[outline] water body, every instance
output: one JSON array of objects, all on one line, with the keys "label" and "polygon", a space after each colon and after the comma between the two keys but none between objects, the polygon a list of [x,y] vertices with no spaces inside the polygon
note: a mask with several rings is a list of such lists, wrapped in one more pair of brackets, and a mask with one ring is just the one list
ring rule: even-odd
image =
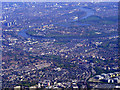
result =
[{"label": "water body", "polygon": [[26,30],[22,30],[18,32],[18,36],[19,35],[26,38],[30,38],[30,36],[26,34],[27,28]]},{"label": "water body", "polygon": [[[56,25],[64,27],[79,26],[89,26],[91,24],[84,24],[79,21],[77,20],[79,19],[72,19],[74,20],[64,23],[66,22],[62,23],[56,23]],[[94,15],[94,11],[91,9],[80,7],[81,12],[82,11],[86,12],[86,15],[81,18],[80,20],[84,19],[92,15]],[[79,8],[79,7],[75,7],[78,8]]]},{"label": "water body", "polygon": [[[94,11],[91,9],[80,7],[80,10],[84,11],[85,13],[86,11],[86,15],[81,18],[81,20],[86,18],[92,15],[94,15]],[[41,37],[36,37],[28,35],[26,33],[27,30],[21,30],[23,31],[19,31],[18,34],[19,35],[26,38],[39,38]],[[75,20],[71,21],[76,23],[74,23],[74,24],[70,22],[71,23],[65,23],[60,25],[65,27],[68,26],[68,27],[72,25],[82,25],[80,26],[90,25],[88,24],[84,24],[77,22],[75,22]],[[78,20],[76,20],[76,21],[77,21]]]},{"label": "water body", "polygon": [[92,9],[84,8],[80,7],[82,8],[80,8],[81,10],[86,12],[86,16],[85,16],[80,19],[84,19],[92,15],[94,15],[94,11]]}]

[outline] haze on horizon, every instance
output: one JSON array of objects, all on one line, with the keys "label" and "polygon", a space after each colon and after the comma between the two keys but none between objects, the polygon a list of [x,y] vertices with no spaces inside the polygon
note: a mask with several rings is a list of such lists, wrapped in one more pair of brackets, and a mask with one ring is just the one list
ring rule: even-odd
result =
[{"label": "haze on horizon", "polygon": [[119,0],[83,0],[85,1],[81,0],[63,0],[65,1],[61,0],[1,0],[1,2],[119,2]]}]

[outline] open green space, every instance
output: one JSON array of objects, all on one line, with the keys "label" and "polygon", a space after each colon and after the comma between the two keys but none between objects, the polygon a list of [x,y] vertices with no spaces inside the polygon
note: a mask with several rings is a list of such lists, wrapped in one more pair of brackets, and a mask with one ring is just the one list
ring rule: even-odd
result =
[{"label": "open green space", "polygon": [[81,22],[86,23],[93,23],[106,24],[113,24],[117,23],[118,19],[118,17],[117,16],[103,17],[97,16],[95,15],[91,15],[93,16],[90,16],[85,19],[81,20]]}]

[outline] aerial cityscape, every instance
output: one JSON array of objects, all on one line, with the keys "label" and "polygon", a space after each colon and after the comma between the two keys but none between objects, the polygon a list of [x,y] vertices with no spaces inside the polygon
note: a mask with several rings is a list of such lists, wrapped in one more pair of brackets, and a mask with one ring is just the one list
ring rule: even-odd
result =
[{"label": "aerial cityscape", "polygon": [[56,89],[63,88],[61,89],[70,88],[77,89],[81,88],[86,89],[90,88],[94,89],[99,88],[120,88],[120,70],[118,60],[119,62],[118,53],[118,43],[119,45],[118,38],[118,2],[98,2],[94,3],[88,2],[2,2],[2,20],[0,21],[2,24],[2,28],[0,28],[2,31],[2,44],[1,48],[2,52],[2,72],[0,72],[0,76],[2,77],[2,86],[3,90],[7,88],[13,88],[15,89],[20,88],[24,89],[31,88],[29,89],[35,88]]}]

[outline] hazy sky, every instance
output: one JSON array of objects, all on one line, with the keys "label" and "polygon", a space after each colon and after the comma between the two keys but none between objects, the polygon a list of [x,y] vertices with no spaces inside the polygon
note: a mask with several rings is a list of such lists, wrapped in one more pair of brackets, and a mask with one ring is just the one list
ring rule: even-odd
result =
[{"label": "hazy sky", "polygon": [[98,1],[101,2],[116,2],[120,1],[120,0],[0,0],[2,2],[89,2],[93,1],[98,2]]}]

